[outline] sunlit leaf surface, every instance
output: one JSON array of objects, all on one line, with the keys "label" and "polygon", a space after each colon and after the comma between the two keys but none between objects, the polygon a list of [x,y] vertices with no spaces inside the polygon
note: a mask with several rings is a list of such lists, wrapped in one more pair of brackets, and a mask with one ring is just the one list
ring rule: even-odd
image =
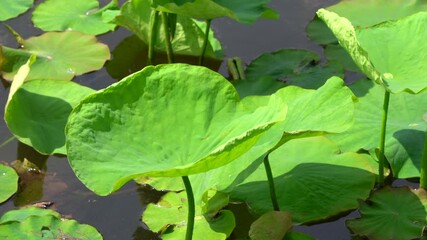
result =
[{"label": "sunlit leaf surface", "polygon": [[4,202],[5,201],[15,193],[18,189],[18,176],[14,169],[5,165],[1,164],[0,165],[0,187],[1,185],[0,192],[0,203]]},{"label": "sunlit leaf surface", "polygon": [[106,195],[119,188],[130,179],[144,176],[159,177],[175,177],[189,175],[207,171],[224,165],[239,157],[251,148],[267,130],[276,123],[284,120],[287,106],[273,94],[265,105],[249,106],[241,103],[237,93],[230,83],[221,75],[206,68],[182,64],[171,64],[147,67],[116,84],[89,96],[71,113],[66,130],[68,159],[77,176],[90,189],[101,195]]},{"label": "sunlit leaf surface", "polygon": [[21,222],[25,220],[27,218],[31,216],[54,216],[58,218],[62,217],[59,213],[49,209],[43,209],[36,207],[25,207],[27,208],[23,208],[16,210],[12,210],[7,212],[0,217],[0,224],[3,223],[10,221],[17,221]]},{"label": "sunlit leaf surface", "polygon": [[0,21],[4,21],[13,18],[26,11],[33,5],[34,1],[35,0],[2,0],[1,4],[0,5]]}]

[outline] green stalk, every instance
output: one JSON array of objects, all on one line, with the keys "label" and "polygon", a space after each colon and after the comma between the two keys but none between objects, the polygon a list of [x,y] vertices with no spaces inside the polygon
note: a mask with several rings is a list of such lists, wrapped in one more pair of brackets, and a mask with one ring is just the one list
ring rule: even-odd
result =
[{"label": "green stalk", "polygon": [[276,194],[275,190],[275,186],[271,169],[268,157],[269,155],[268,153],[264,159],[264,165],[266,172],[266,173],[268,180],[270,192],[270,196],[272,201],[273,209],[273,210],[277,211],[281,211],[280,210]]},{"label": "green stalk", "polygon": [[161,13],[163,25],[163,30],[165,35],[166,49],[167,53],[168,63],[172,63],[174,62],[174,58],[172,46],[171,41],[171,37],[169,29],[170,29],[169,26],[168,16],[166,12],[163,12]]},{"label": "green stalk", "polygon": [[207,19],[209,20],[206,20],[206,26],[204,39],[203,43],[202,50],[199,60],[199,65],[201,65],[202,66],[204,62],[204,56],[206,52],[207,47],[209,40],[209,34],[211,23],[211,19]]},{"label": "green stalk", "polygon": [[186,235],[185,240],[192,240],[193,231],[194,227],[195,209],[195,204],[194,197],[191,184],[189,179],[188,176],[182,176],[183,181],[185,186],[186,191],[188,200],[188,215],[187,224]]},{"label": "green stalk", "polygon": [[382,185],[384,184],[384,178],[385,148],[385,139],[387,122],[388,112],[390,94],[391,93],[386,90],[385,91],[383,104],[382,115],[382,121],[380,137],[380,144],[379,148],[380,152],[379,161],[379,184]]},{"label": "green stalk", "polygon": [[426,131],[425,138],[424,147],[422,157],[422,162],[420,178],[420,188],[427,189],[427,133]]},{"label": "green stalk", "polygon": [[156,42],[157,36],[157,24],[158,20],[159,12],[155,10],[152,10],[150,21],[150,36],[148,48],[148,54],[147,65],[152,65],[154,61],[155,47],[154,47]]}]

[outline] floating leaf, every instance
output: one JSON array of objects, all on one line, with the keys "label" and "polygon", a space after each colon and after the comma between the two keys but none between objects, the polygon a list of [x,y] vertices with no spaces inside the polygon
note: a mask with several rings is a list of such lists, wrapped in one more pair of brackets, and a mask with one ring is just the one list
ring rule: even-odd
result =
[{"label": "floating leaf", "polygon": [[312,237],[303,233],[299,232],[291,231],[286,234],[284,239],[282,240],[314,240],[316,239]]},{"label": "floating leaf", "polygon": [[[188,17],[178,15],[177,18],[175,34],[172,40],[172,47],[175,54],[178,54],[194,56],[198,56],[202,53],[203,42],[205,34],[206,24],[190,18]],[[152,11],[149,0],[133,0],[124,4],[121,11],[121,15],[117,16],[116,20],[117,24],[125,27],[135,34],[147,44],[149,43],[150,31],[150,17]],[[208,43],[205,55],[207,58],[222,59],[223,55],[221,44],[214,36],[213,31],[210,31],[209,36]],[[158,35],[155,44],[155,48],[161,51],[166,52],[165,36],[163,30],[163,23],[159,23],[157,31]]]},{"label": "floating leaf", "polygon": [[[427,93],[415,95],[404,93],[394,95],[390,98],[385,143],[385,155],[391,166],[394,177],[401,178],[406,178],[419,177],[419,170],[421,167],[421,158],[427,123],[423,120],[423,116],[427,111]],[[355,108],[355,123],[348,131],[338,134],[327,136],[339,144],[341,149],[345,151],[356,151],[360,149],[371,150],[377,148],[379,143],[381,122],[381,115],[384,92],[383,88],[367,80],[359,80],[350,87],[358,98]]]},{"label": "floating leaf", "polygon": [[275,211],[271,211],[264,214],[260,217],[254,222],[252,224],[249,233],[249,237],[253,240],[263,240],[267,239],[274,240],[282,240],[286,234],[288,230],[292,229],[292,221],[291,214],[287,212]]},{"label": "floating leaf", "polygon": [[363,203],[360,208],[361,218],[347,221],[347,226],[355,233],[373,240],[390,239],[402,240],[411,239],[420,239],[423,235],[423,231],[427,222],[427,196],[425,190],[412,190],[407,187],[395,188],[386,187],[374,193],[370,198],[367,203]]},{"label": "floating leaf", "polygon": [[19,178],[17,174],[13,168],[0,164],[0,187],[1,185],[0,192],[0,203],[4,202],[5,201],[9,198],[17,191],[18,187],[18,178]]},{"label": "floating leaf", "polygon": [[96,229],[88,225],[80,224],[74,220],[61,219],[50,215],[45,216],[30,216],[21,221],[13,221],[5,222],[0,224],[0,237],[3,239],[69,239],[94,240],[102,239],[102,237]]},{"label": "floating leaf", "polygon": [[376,82],[382,85],[392,93],[398,93],[404,91],[417,94],[427,88],[427,74],[423,69],[427,62],[427,56],[418,53],[427,51],[427,43],[425,39],[427,36],[427,30],[424,26],[427,19],[427,12],[421,12],[399,20],[387,22],[366,28],[354,28],[351,22],[347,19],[324,9],[320,9],[317,13],[319,17],[323,20],[334,33],[339,40],[340,45],[349,53],[353,60],[363,73]]},{"label": "floating leaf", "polygon": [[243,23],[253,23],[259,18],[263,18],[278,19],[278,14],[265,5],[272,0],[236,0],[232,1],[224,0],[203,0],[185,1],[185,2],[173,0],[153,0],[154,7],[158,7],[159,10],[167,10],[179,14],[186,15],[193,18],[202,19],[213,19],[221,17],[229,17]]},{"label": "floating leaf", "polygon": [[[188,209],[187,204],[187,200],[185,192],[176,193],[174,192],[169,192],[156,204],[150,203],[147,207],[142,216],[142,219],[152,231],[158,232],[162,232],[162,239],[184,239],[186,233]],[[225,240],[232,232],[235,226],[235,220],[232,212],[228,210],[223,210],[219,211],[212,217],[202,214],[200,207],[196,206],[195,227],[194,225],[193,239],[212,239]]]},{"label": "floating leaf", "polygon": [[22,142],[33,147],[38,151],[44,154],[51,154],[55,153],[66,154],[64,129],[69,115],[72,109],[79,103],[82,98],[96,91],[69,81],[47,80],[32,80],[25,83],[19,88],[12,97],[5,110],[5,120],[11,132]]},{"label": "floating leaf", "polygon": [[34,1],[35,0],[2,0],[2,4],[0,6],[0,21],[5,21],[9,19],[13,18],[26,11],[33,5]]},{"label": "floating leaf", "polygon": [[8,79],[12,79],[19,69],[28,59],[32,55],[36,55],[37,59],[32,65],[29,75],[25,80],[42,79],[70,80],[76,75],[80,75],[84,73],[96,70],[102,67],[105,62],[110,56],[109,50],[107,46],[98,42],[94,36],[76,32],[49,32],[37,37],[30,38],[25,41],[22,49],[13,49],[2,46],[5,60],[5,64],[0,67],[4,78]]},{"label": "floating leaf", "polygon": [[285,118],[286,108],[284,103],[273,95],[268,104],[257,108],[241,104],[237,93],[230,83],[221,75],[206,68],[182,64],[171,64],[169,65],[150,66],[124,79],[118,83],[86,98],[71,114],[66,129],[68,159],[76,174],[87,187],[101,195],[106,195],[118,189],[129,180],[142,176],[161,177],[173,177],[189,175],[207,171],[224,165],[232,161],[250,149],[268,129]]},{"label": "floating leaf", "polygon": [[112,31],[116,26],[115,24],[103,21],[104,13],[111,14],[112,10],[119,14],[117,0],[113,0],[107,5],[101,9],[99,9],[99,2],[96,0],[75,0],[71,1],[67,0],[47,0],[39,5],[34,11],[32,19],[35,25],[45,31],[76,31],[96,35]]},{"label": "floating leaf", "polygon": [[31,216],[53,216],[61,219],[61,215],[59,213],[49,209],[43,209],[36,207],[29,207],[27,208],[23,208],[16,210],[12,210],[7,212],[0,217],[0,224],[5,223],[11,221],[15,221],[22,222],[26,219]]},{"label": "floating leaf", "polygon": [[276,52],[263,54],[252,62],[247,68],[245,72],[246,80],[235,81],[235,86],[242,98],[249,95],[267,95],[273,93],[287,84],[299,86],[307,88],[318,88],[324,84],[327,79],[333,76],[343,76],[343,71],[331,66],[327,67],[323,67],[317,64],[320,58],[318,54],[306,50],[284,49]]},{"label": "floating leaf", "polygon": [[333,44],[337,43],[337,40],[335,36],[331,31],[325,24],[325,23],[316,16],[315,16],[313,20],[308,24],[306,29],[307,35],[309,39],[320,45],[324,45]]},{"label": "floating leaf", "polygon": [[335,62],[341,65],[346,70],[354,72],[360,72],[359,68],[356,65],[352,59],[346,51],[340,46],[336,44],[330,44],[325,47],[324,52],[325,56],[329,63]]},{"label": "floating leaf", "polygon": [[[353,153],[349,152],[341,153],[336,145],[324,137],[314,137],[296,139],[289,141],[271,153],[269,157],[274,179],[278,201],[281,210],[291,212],[293,223],[304,223],[323,220],[349,210],[357,208],[359,199],[366,199],[374,185],[375,181],[374,169],[377,167],[371,158],[367,155]],[[246,201],[252,210],[261,214],[271,210],[272,206],[264,166],[260,166],[243,184],[234,189],[230,196],[234,199]]]}]

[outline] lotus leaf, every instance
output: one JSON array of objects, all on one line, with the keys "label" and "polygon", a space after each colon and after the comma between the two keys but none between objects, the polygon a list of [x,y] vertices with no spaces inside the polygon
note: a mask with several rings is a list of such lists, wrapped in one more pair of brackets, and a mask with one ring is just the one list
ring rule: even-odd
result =
[{"label": "lotus leaf", "polygon": [[367,203],[363,203],[360,208],[361,218],[347,221],[347,226],[355,233],[373,240],[390,239],[402,240],[411,239],[420,239],[423,235],[423,231],[427,222],[427,193],[423,190],[412,190],[407,187],[395,188],[386,187],[374,193],[370,198]]},{"label": "lotus leaf", "polygon": [[[336,144],[324,137],[316,137],[295,139],[289,141],[271,153],[269,157],[274,179],[280,210],[291,212],[293,223],[304,223],[323,220],[349,210],[357,208],[359,199],[366,199],[375,183],[376,162],[367,155],[348,152],[340,152]],[[260,166],[245,182],[233,190],[230,198],[246,201],[254,212],[262,214],[272,209],[270,195],[264,167]]]},{"label": "lotus leaf", "polygon": [[5,110],[5,120],[11,132],[22,142],[33,147],[42,154],[51,154],[55,153],[66,154],[64,129],[69,115],[72,109],[79,103],[82,98],[96,91],[69,81],[47,80],[32,80],[24,83],[13,95]]},{"label": "lotus leaf", "polygon": [[267,239],[274,240],[279,240],[283,239],[286,234],[292,227],[292,221],[291,214],[287,212],[271,211],[264,214],[260,217],[254,222],[252,224],[249,233],[250,238],[253,240],[263,240]]},{"label": "lotus leaf", "polygon": [[66,129],[68,159],[77,176],[88,188],[101,195],[106,195],[116,190],[129,180],[142,176],[161,177],[172,177],[185,176],[207,171],[224,165],[232,161],[250,149],[268,129],[285,118],[287,107],[280,99],[273,95],[268,103],[261,107],[254,108],[240,103],[237,92],[223,76],[206,68],[182,64],[171,64],[154,67],[150,66],[97,93],[93,94],[82,101],[71,114]]},{"label": "lotus leaf", "polygon": [[[293,86],[288,86],[278,91],[276,95],[280,96],[288,106],[288,113],[284,122],[276,125],[266,132],[254,146],[249,151],[238,158],[234,161],[222,167],[203,173],[190,176],[196,201],[200,201],[201,197],[208,190],[212,188],[220,191],[229,192],[237,185],[243,182],[251,173],[257,169],[262,162],[265,154],[276,146],[282,137],[284,131],[288,135],[307,132],[341,132],[346,130],[352,126],[354,117],[353,113],[354,109],[353,96],[351,90],[346,87],[341,79],[335,77],[328,80],[325,85],[317,90],[308,90]],[[269,97],[263,96],[250,96],[242,99],[242,103],[249,106],[263,105],[267,102]],[[175,190],[184,189],[182,182],[181,187],[174,185],[181,181],[179,179],[167,179],[165,178],[152,185],[159,189],[167,189],[166,182],[171,181]]]},{"label": "lotus leaf", "polygon": [[342,47],[337,44],[330,44],[325,47],[324,52],[325,56],[328,61],[328,63],[335,62],[341,64],[345,70],[351,71],[354,72],[360,72],[359,68],[356,65],[352,59],[349,55]]},{"label": "lotus leaf", "polygon": [[[185,192],[176,193],[174,192],[169,192],[156,204],[150,203],[147,207],[142,216],[142,219],[152,231],[158,232],[162,232],[162,239],[184,239],[185,237],[187,222],[187,200]],[[235,226],[235,220],[232,212],[228,210],[217,211],[214,217],[210,217],[202,214],[200,207],[196,207],[196,213],[193,239],[212,239],[225,240],[232,232]]]},{"label": "lotus leaf", "polygon": [[30,216],[21,221],[9,221],[0,224],[0,237],[3,239],[70,239],[93,240],[103,239],[102,237],[96,229],[88,225],[80,224],[74,220],[69,220],[61,219],[51,215],[45,216]]},{"label": "lotus leaf", "polygon": [[0,21],[4,21],[13,18],[26,11],[33,5],[34,1],[35,0],[2,0],[2,4],[0,6]]},{"label": "lotus leaf", "polygon": [[[427,123],[423,120],[423,116],[427,111],[427,93],[415,95],[405,93],[393,95],[390,99],[387,126],[385,147],[385,155],[391,166],[394,177],[403,178],[419,177],[419,170],[421,166],[421,158]],[[356,151],[360,149],[371,150],[376,148],[379,142],[381,122],[381,113],[384,90],[379,86],[367,80],[360,80],[350,86],[358,100],[355,105],[355,123],[348,131],[338,134],[333,134],[328,137],[339,144],[341,149],[345,151]]]},{"label": "lotus leaf", "polygon": [[[176,25],[175,35],[172,40],[173,53],[178,54],[195,56],[199,56],[202,51],[203,41],[205,34],[206,24],[185,16],[178,15]],[[150,30],[150,17],[152,10],[150,6],[149,0],[135,0],[125,3],[122,7],[121,14],[116,19],[116,23],[127,28],[134,33],[147,44],[149,43]],[[222,48],[220,43],[214,36],[213,31],[209,31],[209,39],[207,49],[205,54],[206,58],[221,59],[223,56]],[[159,29],[163,29],[163,23],[160,23],[157,30],[158,34],[155,45],[155,48],[166,53],[165,42],[165,37],[164,32]]]},{"label": "lotus leaf", "polygon": [[4,202],[5,201],[9,198],[17,191],[18,187],[18,176],[14,169],[5,165],[1,164],[0,165],[0,186],[2,186],[0,190],[0,203]]},{"label": "lotus leaf", "polygon": [[119,13],[117,0],[113,0],[107,5],[101,9],[99,9],[99,4],[97,0],[75,0],[71,1],[67,0],[47,0],[39,5],[34,11],[32,19],[35,25],[45,31],[76,31],[96,35],[105,33],[113,30],[116,26],[115,24],[105,21],[106,15],[106,11],[109,15],[113,12]]},{"label": "lotus leaf", "polygon": [[26,219],[31,216],[53,216],[61,219],[61,215],[59,213],[49,209],[43,209],[36,207],[28,207],[26,208],[22,208],[18,210],[12,210],[7,212],[0,217],[0,224],[5,223],[11,221],[15,221],[22,222]]},{"label": "lotus leaf", "polygon": [[286,234],[284,239],[282,240],[314,240],[316,239],[312,237],[303,233],[294,231],[291,231]]},{"label": "lotus leaf", "polygon": [[236,0],[232,1],[224,0],[203,0],[185,1],[185,2],[173,0],[152,0],[153,5],[160,10],[167,10],[176,13],[189,16],[189,17],[201,19],[213,19],[221,17],[229,17],[243,23],[253,23],[259,18],[264,18],[277,19],[279,15],[271,9],[265,6],[265,5],[272,0]]},{"label": "lotus leaf", "polygon": [[25,64],[31,55],[36,55],[37,59],[32,65],[30,72],[26,80],[41,79],[70,80],[76,75],[80,75],[84,73],[96,70],[102,67],[106,61],[110,56],[109,50],[107,46],[98,42],[94,36],[84,34],[77,32],[49,32],[40,36],[30,38],[24,41],[23,49],[13,49],[2,46],[5,60],[5,64],[0,67],[4,78],[8,79],[12,79],[21,65]]},{"label": "lotus leaf", "polygon": [[263,54],[252,62],[247,68],[245,72],[246,80],[235,81],[235,86],[242,98],[249,95],[267,95],[273,93],[287,84],[299,86],[306,88],[318,88],[324,84],[327,79],[333,76],[343,76],[342,70],[336,68],[332,65],[327,67],[323,67],[317,64],[320,58],[318,54],[306,50],[284,49],[276,52]]},{"label": "lotus leaf", "polygon": [[320,9],[317,13],[320,18],[325,22],[339,40],[340,45],[349,53],[353,60],[363,73],[376,82],[382,85],[389,91],[393,93],[398,93],[404,91],[417,94],[427,88],[426,80],[427,74],[424,70],[424,67],[427,62],[427,56],[418,53],[427,51],[427,44],[425,40],[427,36],[427,30],[424,26],[427,19],[427,12],[421,12],[399,20],[394,21],[390,21],[367,28],[355,28],[349,20],[325,9]]}]

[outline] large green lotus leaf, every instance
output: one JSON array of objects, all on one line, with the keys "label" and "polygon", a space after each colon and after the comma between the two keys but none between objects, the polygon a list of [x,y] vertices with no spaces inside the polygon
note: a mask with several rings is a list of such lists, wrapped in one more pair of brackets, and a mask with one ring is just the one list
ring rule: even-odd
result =
[{"label": "large green lotus leaf", "polygon": [[[142,219],[153,232],[162,232],[162,239],[184,239],[186,233],[188,209],[186,193],[184,192],[177,193],[173,192],[169,192],[156,204],[150,203],[142,214]],[[215,215],[212,217],[202,214],[202,209],[198,206],[196,206],[194,231],[193,234],[193,239],[212,239],[225,240],[232,232],[235,226],[235,221],[233,213],[228,210],[217,211]]]},{"label": "large green lotus leaf", "polygon": [[19,178],[17,174],[13,168],[0,164],[0,187],[1,185],[0,192],[0,203],[4,202],[16,192],[18,188],[18,178]]},{"label": "large green lotus leaf", "polygon": [[373,240],[392,239],[400,240],[413,239],[419,239],[423,236],[423,232],[427,221],[427,193],[423,190],[412,190],[407,187],[395,188],[386,187],[374,193],[370,198],[367,203],[362,203],[360,208],[361,218],[347,221],[347,226],[355,233]]},{"label": "large green lotus leaf", "polygon": [[[288,113],[284,122],[274,126],[263,135],[257,143],[247,152],[232,162],[222,167],[203,173],[190,176],[196,201],[209,189],[212,188],[225,192],[229,192],[237,185],[243,182],[261,164],[266,153],[275,147],[282,137],[282,133],[293,134],[308,132],[341,132],[346,130],[353,125],[354,112],[353,93],[346,87],[341,79],[335,77],[328,80],[325,85],[317,90],[308,90],[293,86],[289,86],[282,89],[275,94],[288,104]],[[263,96],[251,96],[243,99],[242,103],[249,106],[256,106],[266,104],[269,97]],[[180,188],[174,184],[181,181],[178,179],[168,179],[164,178],[152,184],[156,187],[163,189],[173,186],[175,190]],[[172,185],[165,182],[172,181]]]},{"label": "large green lotus leaf", "polygon": [[13,49],[2,46],[3,50],[5,62],[1,67],[3,78],[12,79],[19,69],[28,59],[32,55],[36,55],[37,59],[31,66],[31,71],[25,80],[42,79],[70,80],[76,75],[80,75],[92,71],[100,69],[104,64],[106,60],[110,58],[108,46],[98,42],[94,36],[84,34],[77,32],[49,32],[40,36],[30,38],[25,41],[22,49]]},{"label": "large green lotus leaf", "polygon": [[[176,24],[176,28],[172,43],[173,50],[175,54],[198,56],[201,54],[204,40],[206,24],[185,16],[178,15]],[[149,43],[150,30],[150,16],[153,10],[150,6],[149,0],[134,0],[126,3],[122,6],[121,13],[116,19],[116,23],[127,28],[147,44]],[[213,31],[209,31],[209,39],[205,55],[206,57],[216,59],[222,59],[223,55],[221,44],[214,36]],[[155,48],[166,53],[166,48],[165,37],[163,29],[163,23],[160,22],[157,26],[157,30],[158,36],[155,44]]]},{"label": "large green lotus leaf", "polygon": [[[374,185],[376,164],[369,156],[350,152],[341,152],[336,144],[324,137],[316,137],[295,139],[289,141],[270,154],[269,158],[276,188],[276,192],[281,211],[290,211],[294,223],[304,223],[323,220],[349,210],[357,208],[359,199],[366,199]],[[252,210],[261,214],[271,210],[272,206],[264,166],[260,166],[245,182],[233,190],[230,196],[234,199],[246,201]]]},{"label": "large green lotus leaf", "polygon": [[253,107],[239,103],[239,96],[231,84],[221,75],[206,68],[182,64],[172,64],[146,67],[141,71],[131,75],[118,83],[86,98],[71,114],[66,129],[68,158],[76,174],[87,187],[101,195],[106,195],[119,188],[129,180],[142,176],[161,177],[175,177],[189,175],[207,171],[224,165],[232,161],[250,149],[268,129],[285,118],[287,107],[280,99],[273,95],[268,103],[263,106]]},{"label": "large green lotus leaf", "polygon": [[[390,96],[385,145],[385,155],[391,166],[394,177],[403,178],[419,177],[419,170],[421,166],[421,158],[427,123],[423,120],[423,116],[427,111],[427,93],[415,95],[407,93],[402,93]],[[355,108],[355,124],[347,131],[342,133],[330,135],[331,139],[339,144],[341,149],[347,151],[356,151],[360,149],[371,150],[377,148],[380,140],[381,117],[384,89],[368,80],[360,80],[350,86],[354,93],[358,98]]]},{"label": "large green lotus leaf", "polygon": [[319,55],[311,51],[295,49],[284,49],[271,53],[267,53],[262,55],[253,61],[247,68],[245,72],[246,80],[235,81],[235,86],[241,97],[252,95],[268,95],[287,85],[294,85],[306,88],[311,88],[316,89],[323,85],[327,79],[333,76],[343,76],[343,71],[332,66],[324,67],[317,64],[320,58]]},{"label": "large green lotus leaf", "polygon": [[32,19],[35,25],[45,31],[77,31],[89,34],[98,35],[113,30],[116,26],[115,24],[104,21],[105,16],[103,17],[105,12],[111,13],[111,11],[116,11],[117,15],[119,12],[119,7],[116,0],[114,0],[103,8],[99,10],[99,2],[96,0],[75,0],[71,1],[67,0],[48,0],[40,4],[34,11]]},{"label": "large green lotus leaf", "polygon": [[338,63],[346,70],[354,72],[360,72],[359,68],[356,65],[352,59],[349,55],[342,47],[337,44],[328,44],[324,49],[324,54],[329,63],[334,62]]},{"label": "large green lotus leaf", "polygon": [[427,61],[427,57],[418,53],[427,51],[427,44],[425,40],[427,36],[427,29],[423,27],[427,19],[427,12],[421,12],[396,21],[390,21],[367,28],[359,28],[355,29],[349,20],[325,9],[320,9],[317,13],[319,17],[323,20],[334,33],[339,40],[340,45],[349,53],[353,60],[360,69],[365,74],[371,79],[387,88],[390,92],[397,93],[404,91],[416,94],[424,90],[427,86],[426,82],[427,74],[422,70]]},{"label": "large green lotus leaf", "polygon": [[84,224],[80,224],[74,220],[61,219],[51,215],[45,216],[30,216],[22,221],[10,221],[0,224],[0,238],[5,239],[70,239],[93,240],[101,240],[102,237],[98,231],[91,226]]},{"label": "large green lotus leaf", "polygon": [[69,115],[72,109],[85,97],[96,91],[70,81],[48,80],[32,80],[24,83],[13,95],[5,110],[5,120],[11,132],[22,142],[31,146],[41,153],[46,154],[53,154],[55,153],[66,154],[64,129]]},{"label": "large green lotus leaf", "polygon": [[183,5],[175,0],[151,0],[154,6],[161,10],[165,10],[195,18],[202,19],[213,19],[221,17],[229,17],[243,23],[253,23],[259,18],[278,19],[278,14],[265,5],[272,0],[236,0],[232,1],[224,0],[202,0],[186,1]]},{"label": "large green lotus leaf", "polygon": [[264,214],[251,224],[249,233],[249,237],[253,240],[263,240],[267,239],[276,240],[282,240],[286,234],[292,227],[292,218],[290,212],[276,211],[271,211]]},{"label": "large green lotus leaf", "polygon": [[13,18],[26,11],[33,5],[34,1],[35,0],[2,0],[2,2],[0,6],[0,21],[5,21],[9,19]]},{"label": "large green lotus leaf", "polygon": [[7,212],[0,217],[0,224],[11,221],[16,221],[21,222],[31,216],[53,216],[61,219],[61,215],[59,213],[49,209],[43,209],[36,207],[26,207],[28,208],[23,208],[16,210],[12,210]]}]

